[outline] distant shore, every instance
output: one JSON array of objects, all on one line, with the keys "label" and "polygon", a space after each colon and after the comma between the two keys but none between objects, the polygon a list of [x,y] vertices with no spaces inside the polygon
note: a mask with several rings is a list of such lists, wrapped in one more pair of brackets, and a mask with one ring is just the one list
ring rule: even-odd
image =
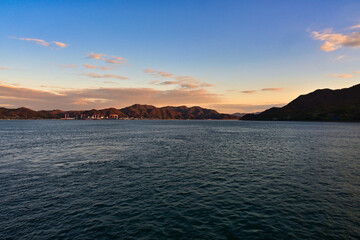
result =
[{"label": "distant shore", "polygon": [[192,107],[180,106],[169,106],[160,108],[150,105],[133,104],[134,105],[120,109],[112,108],[75,111],[51,110],[43,110],[37,111],[23,107],[14,109],[0,108],[0,119],[51,119],[74,120],[130,120],[153,119],[171,119],[186,120],[195,119],[200,120],[204,119],[215,120],[225,120],[232,119],[236,120],[240,117],[229,114],[223,114],[211,109],[208,109],[196,106]]}]

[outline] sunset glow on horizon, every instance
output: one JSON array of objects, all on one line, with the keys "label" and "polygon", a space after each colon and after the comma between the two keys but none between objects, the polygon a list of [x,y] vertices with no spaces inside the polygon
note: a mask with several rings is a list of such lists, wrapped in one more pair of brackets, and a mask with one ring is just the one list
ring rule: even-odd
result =
[{"label": "sunset glow on horizon", "polygon": [[65,110],[78,110],[113,107],[120,108],[137,103],[154,105],[158,107],[173,105],[201,106],[226,113],[245,112],[258,112],[274,106],[283,106],[298,96],[323,88],[347,88],[360,82],[360,47],[360,1],[333,1],[325,5],[320,1],[159,1],[125,1],[66,1],[56,2],[28,1],[1,1],[0,6],[0,106],[9,108],[26,107],[36,110],[60,109]]}]

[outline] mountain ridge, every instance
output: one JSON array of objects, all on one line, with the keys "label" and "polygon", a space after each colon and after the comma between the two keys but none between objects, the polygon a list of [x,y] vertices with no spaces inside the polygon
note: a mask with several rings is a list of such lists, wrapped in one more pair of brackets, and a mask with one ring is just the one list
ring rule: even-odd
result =
[{"label": "mountain ridge", "polygon": [[241,120],[272,120],[285,121],[283,120],[292,121],[360,121],[360,83],[351,87],[332,90],[327,88],[325,89],[319,89],[307,94],[301,95],[283,107],[279,108],[274,107],[266,110],[259,114],[248,114],[242,117]]},{"label": "mountain ridge", "polygon": [[239,118],[230,114],[223,114],[211,109],[208,109],[197,106],[192,107],[180,106],[167,106],[158,108],[152,105],[135,104],[130,106],[119,109],[113,108],[107,108],[98,110],[96,109],[76,111],[50,110],[44,110],[36,111],[28,108],[22,107],[14,109],[0,107],[0,119],[73,119],[71,118],[78,119],[223,119],[221,120],[230,119],[239,119]]}]

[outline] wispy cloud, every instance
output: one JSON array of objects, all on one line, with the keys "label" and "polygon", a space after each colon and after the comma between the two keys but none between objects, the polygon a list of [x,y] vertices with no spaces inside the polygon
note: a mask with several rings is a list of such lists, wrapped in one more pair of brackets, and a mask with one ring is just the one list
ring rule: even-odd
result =
[{"label": "wispy cloud", "polygon": [[107,54],[99,53],[94,53],[92,52],[87,55],[88,57],[89,58],[97,60],[102,60],[106,62],[106,63],[115,64],[124,64],[127,59],[120,57],[114,56],[108,57],[108,55]]},{"label": "wispy cloud", "polygon": [[45,41],[46,40],[31,38],[25,38],[13,37],[9,37],[11,38],[19,40],[26,41],[39,45],[47,47],[51,46],[50,45],[50,43]]},{"label": "wispy cloud", "polygon": [[159,71],[151,69],[145,69],[144,72],[150,74],[155,77],[159,77],[172,78],[176,75],[174,74],[168,73],[163,71]]},{"label": "wispy cloud", "polygon": [[69,64],[71,65],[61,65],[61,67],[66,68],[71,68],[76,69],[77,67],[77,65],[73,64]]},{"label": "wispy cloud", "polygon": [[347,56],[345,55],[340,55],[338,56],[337,56],[335,60],[341,60],[345,58]]},{"label": "wispy cloud", "polygon": [[252,94],[257,92],[257,90],[246,90],[244,91],[240,91],[243,93],[248,94]]},{"label": "wispy cloud", "polygon": [[1,67],[0,65],[0,70],[10,70],[10,68],[8,67]]},{"label": "wispy cloud", "polygon": [[314,31],[313,31],[311,35],[314,40],[318,40],[323,42],[323,43],[320,47],[321,50],[328,52],[334,51],[340,48],[345,47],[359,47],[360,45],[360,33],[358,32],[354,32],[346,34],[339,33],[335,33],[332,29],[326,29],[320,32]]},{"label": "wispy cloud", "polygon": [[123,80],[127,80],[130,79],[126,77],[113,74],[104,74],[90,73],[86,73],[85,75],[92,78],[114,78]]},{"label": "wispy cloud", "polygon": [[[19,40],[26,41],[39,45],[47,47],[53,46],[50,43],[42,39],[30,38],[13,37],[9,37],[11,38]],[[56,41],[52,41],[53,45],[58,46],[56,47],[64,48],[70,45],[60,42]]]},{"label": "wispy cloud", "polygon": [[354,76],[351,74],[332,74],[332,76],[340,78],[351,78]]},{"label": "wispy cloud", "polygon": [[99,53],[94,53],[92,52],[88,54],[87,57],[93,59],[99,60],[102,56],[107,56],[105,54]]},{"label": "wispy cloud", "polygon": [[53,41],[52,43],[61,48],[64,48],[69,46],[70,45],[61,42]]},{"label": "wispy cloud", "polygon": [[115,56],[111,56],[111,58],[105,58],[105,62],[112,64],[121,64],[125,63],[126,60],[127,62],[127,59],[120,57]]},{"label": "wispy cloud", "polygon": [[160,81],[154,81],[150,82],[153,84],[162,85],[175,85],[181,88],[187,89],[191,89],[209,87],[213,86],[214,85],[208,83],[202,82],[198,80],[191,76],[182,76],[180,75],[178,76],[174,74],[162,71],[155,70],[151,69],[144,69],[144,72],[151,75],[151,76],[156,77],[172,79],[174,80]]},{"label": "wispy cloud", "polygon": [[155,85],[160,83],[162,81],[156,80],[152,81],[151,80],[150,84],[154,84]]},{"label": "wispy cloud", "polygon": [[79,110],[84,109],[113,107],[124,107],[136,103],[142,103],[151,104],[159,106],[172,105],[200,105],[222,102],[218,95],[210,93],[203,89],[185,90],[180,89],[168,90],[158,90],[151,88],[106,88],[90,89],[66,90],[55,92],[10,86],[0,84],[0,104],[3,105],[7,104],[17,107],[23,106],[35,109],[36,110],[47,109]]},{"label": "wispy cloud", "polygon": [[115,56],[111,56],[112,58],[120,61],[126,61],[127,59],[120,57]]},{"label": "wispy cloud", "polygon": [[93,65],[87,64],[83,64],[84,67],[90,69],[96,69],[97,67]]},{"label": "wispy cloud", "polygon": [[355,29],[360,28],[360,24],[355,24],[357,25],[353,25],[347,28],[348,29]]},{"label": "wispy cloud", "polygon": [[241,93],[248,94],[252,94],[262,91],[281,91],[284,89],[282,88],[262,88],[264,89],[256,90],[249,90],[241,91]]},{"label": "wispy cloud", "polygon": [[103,65],[103,67],[91,65],[92,64],[83,64],[84,67],[90,69],[98,69],[105,70],[109,70],[112,68],[104,67]]},{"label": "wispy cloud", "polygon": [[105,62],[107,63],[114,64],[120,64],[125,63],[123,61],[114,59],[107,58],[106,60],[105,58]]},{"label": "wispy cloud", "polygon": [[265,88],[261,89],[261,91],[281,91],[284,89],[282,88]]}]

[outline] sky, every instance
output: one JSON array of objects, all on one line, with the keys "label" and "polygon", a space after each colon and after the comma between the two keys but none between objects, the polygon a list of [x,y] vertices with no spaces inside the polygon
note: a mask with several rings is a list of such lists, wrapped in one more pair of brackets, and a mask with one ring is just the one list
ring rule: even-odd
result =
[{"label": "sky", "polygon": [[211,108],[224,113],[245,113],[261,111],[271,107],[283,106],[300,95],[324,88],[336,89],[349,87],[359,83],[360,75],[360,1],[340,0],[293,0],[289,1],[265,0],[175,0],[171,1],[165,0],[64,1],[1,0],[0,5],[0,106],[9,108],[26,107],[36,110],[60,109],[65,110],[80,110],[111,107],[122,108],[136,103],[154,105],[158,107],[184,105]]}]

